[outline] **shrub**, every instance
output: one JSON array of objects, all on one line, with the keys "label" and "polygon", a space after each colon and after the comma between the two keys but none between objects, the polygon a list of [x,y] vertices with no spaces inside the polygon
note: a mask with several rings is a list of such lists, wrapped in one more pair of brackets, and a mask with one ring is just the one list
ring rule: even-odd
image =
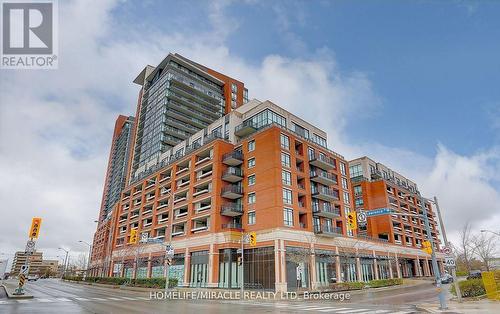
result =
[{"label": "shrub", "polygon": [[[462,297],[475,297],[483,295],[486,293],[485,290],[482,280],[483,279],[472,279],[470,280],[461,281],[460,280],[459,285],[461,291]],[[456,293],[454,285],[451,288],[451,292],[455,295],[457,294]]]},{"label": "shrub", "polygon": [[363,282],[344,282],[342,283],[337,283],[331,284],[330,288],[334,290],[335,291],[340,291],[355,290],[359,290],[364,288],[365,287],[365,283]]},{"label": "shrub", "polygon": [[401,285],[403,282],[403,280],[399,278],[395,278],[397,279],[387,279],[373,280],[368,283],[368,286],[372,288],[384,287],[388,286]]},{"label": "shrub", "polygon": [[462,276],[468,276],[468,272],[466,271],[457,271],[456,274],[457,277]]},{"label": "shrub", "polygon": [[[117,285],[123,285],[127,283],[131,286],[150,288],[161,289],[165,288],[165,278],[141,278],[133,279],[121,277],[86,277],[85,282],[106,284]],[[175,278],[169,278],[169,288],[176,287],[178,284],[178,280]],[[81,281],[84,279],[81,277],[70,277],[63,277],[67,280],[77,281]]]}]

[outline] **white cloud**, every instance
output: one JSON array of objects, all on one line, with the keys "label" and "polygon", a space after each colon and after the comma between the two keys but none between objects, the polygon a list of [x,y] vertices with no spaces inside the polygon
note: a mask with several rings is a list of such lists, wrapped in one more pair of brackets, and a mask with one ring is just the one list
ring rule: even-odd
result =
[{"label": "white cloud", "polygon": [[[333,52],[324,49],[314,52],[306,58],[291,58],[279,55],[269,55],[256,64],[233,55],[225,44],[228,26],[237,27],[237,21],[227,20],[224,12],[227,2],[215,3],[209,8],[211,28],[188,38],[183,31],[141,33],[131,25],[127,28],[117,29],[110,11],[116,6],[116,1],[73,1],[60,3],[60,69],[54,71],[2,72],[0,90],[0,171],[3,179],[0,183],[1,215],[3,224],[0,230],[0,249],[10,253],[23,248],[31,216],[44,217],[38,246],[49,256],[58,256],[57,247],[63,246],[74,251],[85,252],[86,247],[78,244],[78,240],[91,241],[95,227],[93,221],[98,214],[112,129],[117,114],[135,114],[138,87],[130,83],[144,65],[157,63],[170,51],[179,53],[244,81],[249,88],[251,96],[262,100],[269,99],[328,131],[330,147],[348,157],[368,154],[380,159],[391,167],[422,181],[423,191],[433,191],[441,198],[446,218],[454,221],[447,208],[453,208],[461,213],[478,210],[485,199],[498,204],[498,192],[488,183],[486,163],[493,159],[459,156],[443,148],[438,151],[435,161],[410,151],[368,143],[353,144],[348,141],[346,126],[355,117],[372,114],[381,103],[368,77],[361,72],[341,73],[336,66]],[[465,175],[467,179],[467,194],[461,184]],[[491,215],[495,213],[491,209],[482,213]]]}]

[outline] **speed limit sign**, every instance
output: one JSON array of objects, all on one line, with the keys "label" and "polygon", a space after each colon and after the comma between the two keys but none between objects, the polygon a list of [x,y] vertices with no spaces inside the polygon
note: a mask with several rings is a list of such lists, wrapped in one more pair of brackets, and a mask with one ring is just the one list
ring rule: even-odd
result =
[{"label": "speed limit sign", "polygon": [[454,258],[452,257],[445,257],[445,267],[455,268],[456,267],[456,263]]}]

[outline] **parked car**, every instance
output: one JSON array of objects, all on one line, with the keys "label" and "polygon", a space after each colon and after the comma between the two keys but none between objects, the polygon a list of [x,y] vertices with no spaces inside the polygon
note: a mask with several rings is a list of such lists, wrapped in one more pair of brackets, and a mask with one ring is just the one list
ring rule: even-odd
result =
[{"label": "parked car", "polygon": [[29,280],[27,281],[36,281],[40,278],[36,275],[29,275],[27,279]]},{"label": "parked car", "polygon": [[453,277],[448,273],[444,273],[441,278],[441,283],[444,284],[448,284],[453,282]]},{"label": "parked car", "polygon": [[481,277],[481,271],[479,270],[472,270],[467,277],[467,280],[472,279],[480,279]]}]

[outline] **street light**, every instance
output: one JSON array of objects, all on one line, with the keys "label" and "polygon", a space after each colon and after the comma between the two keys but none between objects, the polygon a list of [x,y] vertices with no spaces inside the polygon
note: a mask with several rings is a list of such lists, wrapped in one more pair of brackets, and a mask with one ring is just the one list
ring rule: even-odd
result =
[{"label": "street light", "polygon": [[[427,238],[431,245],[432,252],[431,253],[431,259],[432,267],[434,274],[436,282],[436,286],[438,289],[439,293],[440,309],[443,310],[447,309],[445,296],[445,292],[441,287],[441,277],[439,268],[437,262],[435,251],[434,241],[432,239],[431,230],[429,220],[427,213],[427,209],[425,205],[425,199],[420,193],[416,193],[420,199],[420,206],[423,214],[403,214],[406,216],[416,216],[420,218],[423,218],[426,230]],[[410,194],[406,194],[406,193],[402,196],[413,196]]]},{"label": "street light", "polygon": [[62,250],[67,254],[65,254],[64,265],[63,273],[61,277],[63,277],[66,273],[67,268],[67,264],[68,258],[69,250],[67,250],[63,248],[60,247],[57,249]]},{"label": "street light", "polygon": [[86,273],[88,273],[90,266],[90,262],[92,247],[93,246],[85,241],[81,240],[77,241],[80,243],[82,243],[86,244],[89,248],[89,253],[87,263],[87,267],[86,267],[87,269],[85,273],[85,275],[89,275]]},{"label": "street light", "polygon": [[488,232],[493,234],[497,236],[500,236],[500,233],[495,232],[490,230],[488,230],[482,229],[484,230],[479,230],[483,233],[488,233]]}]

